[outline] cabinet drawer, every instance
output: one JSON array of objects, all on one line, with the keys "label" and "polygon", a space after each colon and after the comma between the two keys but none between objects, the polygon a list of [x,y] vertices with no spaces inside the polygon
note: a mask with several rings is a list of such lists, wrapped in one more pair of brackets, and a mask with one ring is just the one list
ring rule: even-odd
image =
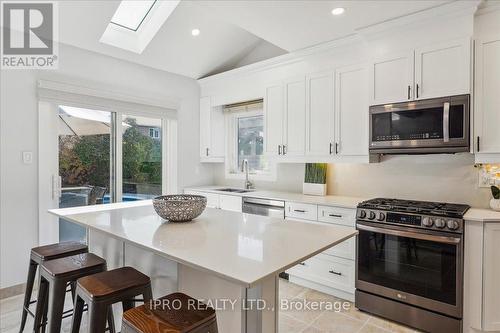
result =
[{"label": "cabinet drawer", "polygon": [[354,227],[355,223],[356,210],[352,209],[336,207],[326,206],[318,206],[318,221],[329,223],[340,224],[342,225]]},{"label": "cabinet drawer", "polygon": [[291,202],[285,202],[285,217],[291,217],[316,221],[317,219],[317,205],[297,203]]},{"label": "cabinet drawer", "polygon": [[355,246],[356,244],[355,237],[353,237],[349,239],[323,252],[325,254],[326,254],[343,258],[351,260],[355,260]]},{"label": "cabinet drawer", "polygon": [[288,273],[295,276],[333,288],[345,291],[346,292],[353,293],[355,288],[355,261],[340,258],[327,256],[321,254],[307,260],[303,263],[291,268]]}]

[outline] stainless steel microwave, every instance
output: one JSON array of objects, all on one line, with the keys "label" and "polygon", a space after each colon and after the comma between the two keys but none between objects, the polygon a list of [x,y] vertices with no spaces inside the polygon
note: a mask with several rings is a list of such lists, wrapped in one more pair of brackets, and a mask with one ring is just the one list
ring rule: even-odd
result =
[{"label": "stainless steel microwave", "polygon": [[369,149],[371,154],[415,154],[468,152],[470,148],[470,95],[464,95],[392,104],[370,106],[370,132]]}]

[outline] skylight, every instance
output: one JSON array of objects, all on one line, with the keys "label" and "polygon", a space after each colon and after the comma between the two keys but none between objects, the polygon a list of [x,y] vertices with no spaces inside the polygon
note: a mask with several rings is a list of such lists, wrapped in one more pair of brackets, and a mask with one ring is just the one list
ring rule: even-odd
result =
[{"label": "skylight", "polygon": [[120,4],[110,22],[119,26],[133,31],[137,31],[148,14],[151,10],[156,1],[157,0],[123,0]]}]

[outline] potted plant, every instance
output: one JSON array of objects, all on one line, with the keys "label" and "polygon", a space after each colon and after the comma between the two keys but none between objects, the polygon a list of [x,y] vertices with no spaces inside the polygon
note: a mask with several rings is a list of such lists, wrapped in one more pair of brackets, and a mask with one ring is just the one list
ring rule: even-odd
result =
[{"label": "potted plant", "polygon": [[491,186],[491,189],[493,197],[490,201],[490,206],[493,210],[500,211],[500,188],[496,186]]},{"label": "potted plant", "polygon": [[323,196],[326,195],[327,191],[326,179],[327,165],[326,163],[306,163],[305,168],[305,177],[303,185],[303,194]]}]

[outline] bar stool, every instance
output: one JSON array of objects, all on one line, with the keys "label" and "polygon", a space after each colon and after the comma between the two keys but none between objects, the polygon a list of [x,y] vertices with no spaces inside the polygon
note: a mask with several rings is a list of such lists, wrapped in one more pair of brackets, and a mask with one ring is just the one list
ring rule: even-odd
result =
[{"label": "bar stool", "polygon": [[23,306],[22,316],[20,329],[20,333],[22,333],[25,327],[28,313],[33,316],[35,315],[28,309],[30,305],[37,302],[37,300],[31,301],[32,292],[38,266],[45,262],[45,261],[59,258],[88,252],[88,248],[85,244],[77,242],[63,242],[59,243],[37,247],[31,249],[30,258],[26,288]]},{"label": "bar stool", "polygon": [[151,282],[149,277],[130,267],[123,267],[116,269],[96,274],[78,279],[76,289],[74,312],[71,333],[79,333],[83,308],[85,302],[88,306],[89,320],[89,332],[96,333],[101,333],[105,331],[106,313],[113,304],[121,302],[123,307],[124,312],[132,308],[136,302],[135,297],[142,295],[145,303],[149,302],[152,298]]},{"label": "bar stool", "polygon": [[[106,270],[106,261],[100,257],[91,253],[84,253],[76,255],[47,261],[42,263],[40,271],[41,273],[40,286],[38,296],[38,302],[35,315],[35,332],[39,332],[44,326],[48,311],[48,329],[49,333],[60,333],[61,327],[67,284],[75,284],[78,278],[97,273],[102,272]],[[114,327],[112,319],[112,313],[110,313],[109,321],[111,330],[114,333]],[[72,288],[73,298],[76,289]]]},{"label": "bar stool", "polygon": [[174,293],[163,297],[149,304],[142,305],[133,309],[126,311],[123,316],[122,325],[122,333],[206,333],[217,333],[218,331],[215,310],[199,301],[194,299],[187,295],[182,293]]}]

